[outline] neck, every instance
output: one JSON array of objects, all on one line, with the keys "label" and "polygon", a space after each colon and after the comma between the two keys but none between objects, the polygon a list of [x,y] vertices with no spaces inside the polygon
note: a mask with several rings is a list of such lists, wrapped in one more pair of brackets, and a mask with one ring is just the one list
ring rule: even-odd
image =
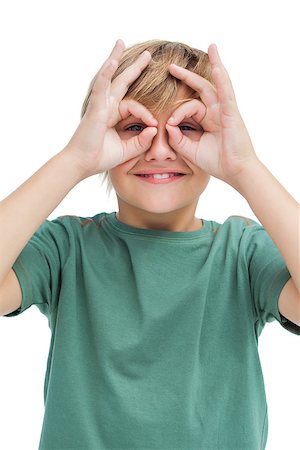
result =
[{"label": "neck", "polygon": [[133,207],[132,205],[124,205],[119,201],[119,211],[116,216],[119,221],[131,226],[138,228],[158,230],[164,231],[181,232],[195,231],[202,228],[202,220],[195,217],[195,210],[197,205],[192,208],[182,208],[179,210],[161,213],[151,212]]}]

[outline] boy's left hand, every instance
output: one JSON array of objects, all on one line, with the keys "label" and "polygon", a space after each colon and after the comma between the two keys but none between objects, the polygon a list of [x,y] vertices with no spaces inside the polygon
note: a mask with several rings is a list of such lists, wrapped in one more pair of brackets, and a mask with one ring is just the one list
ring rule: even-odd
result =
[{"label": "boy's left hand", "polygon": [[[170,145],[177,151],[210,175],[214,176],[230,184],[234,184],[235,180],[248,165],[258,161],[247,130],[238,109],[231,81],[218,53],[216,45],[212,44],[207,51],[212,67],[212,80],[214,85],[202,77],[188,70],[173,64],[168,68],[171,74],[199,93],[200,100],[191,100],[179,106],[173,113],[166,125],[169,136]],[[199,141],[192,140],[182,133],[178,125],[187,117],[193,117],[203,127],[203,133]],[[203,104],[205,108],[205,114],[198,112],[203,111]],[[200,123],[198,117],[203,117]]]}]

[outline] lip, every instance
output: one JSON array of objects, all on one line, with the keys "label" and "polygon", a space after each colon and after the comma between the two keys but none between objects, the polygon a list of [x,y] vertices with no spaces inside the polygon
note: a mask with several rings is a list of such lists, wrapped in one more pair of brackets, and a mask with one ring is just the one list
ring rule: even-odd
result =
[{"label": "lip", "polygon": [[137,175],[146,175],[155,174],[174,173],[186,174],[188,173],[183,170],[177,169],[154,169],[150,170],[147,170],[139,171],[132,174]]},{"label": "lip", "polygon": [[[165,184],[177,182],[183,178],[184,178],[185,175],[174,176],[172,177],[161,179],[157,179],[150,177],[144,177],[136,175],[135,176],[142,182],[144,182],[152,184]],[[161,172],[164,173],[173,173],[171,172]],[[159,172],[155,172],[153,173],[157,173]]]}]

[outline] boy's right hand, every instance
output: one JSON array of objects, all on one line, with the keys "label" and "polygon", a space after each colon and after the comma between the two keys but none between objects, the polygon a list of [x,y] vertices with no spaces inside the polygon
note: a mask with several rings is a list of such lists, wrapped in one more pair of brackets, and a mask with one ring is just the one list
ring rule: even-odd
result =
[{"label": "boy's right hand", "polygon": [[[124,50],[124,42],[118,39],[109,57],[102,66],[96,76],[86,112],[66,148],[74,155],[82,173],[83,179],[95,174],[103,172],[123,163],[145,152],[150,146],[154,136],[157,132],[157,121],[149,111],[141,104],[131,99],[123,99],[129,87],[138,77],[151,60],[150,52],[145,52],[138,57],[136,61],[111,82],[112,77],[117,69]],[[126,141],[122,141],[114,127],[120,121],[126,118],[131,114],[139,119],[148,126],[139,134]]]}]

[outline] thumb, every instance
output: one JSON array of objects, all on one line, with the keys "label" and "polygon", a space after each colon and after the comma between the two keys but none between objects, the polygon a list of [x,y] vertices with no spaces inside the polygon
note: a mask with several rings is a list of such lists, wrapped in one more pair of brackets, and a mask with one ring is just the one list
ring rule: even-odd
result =
[{"label": "thumb", "polygon": [[126,141],[123,141],[124,153],[124,162],[135,157],[140,155],[149,149],[152,143],[154,137],[157,133],[157,127],[146,127],[141,133],[137,135]]},{"label": "thumb", "polygon": [[166,124],[166,128],[168,132],[169,136],[169,143],[174,150],[182,155],[186,157],[191,161],[195,163],[196,161],[195,157],[198,141],[194,141],[185,136],[177,126],[173,126]]}]

